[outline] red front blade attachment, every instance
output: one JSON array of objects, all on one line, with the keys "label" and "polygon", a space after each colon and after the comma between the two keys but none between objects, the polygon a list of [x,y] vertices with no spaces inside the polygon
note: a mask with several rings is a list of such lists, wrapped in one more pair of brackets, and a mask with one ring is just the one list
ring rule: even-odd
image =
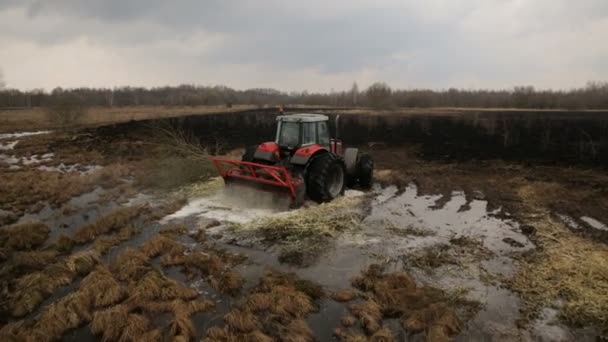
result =
[{"label": "red front blade attachment", "polygon": [[259,184],[274,186],[288,190],[292,200],[296,200],[296,192],[294,184],[294,180],[286,168],[267,165],[256,163],[211,157],[218,171],[225,181],[237,179]]}]

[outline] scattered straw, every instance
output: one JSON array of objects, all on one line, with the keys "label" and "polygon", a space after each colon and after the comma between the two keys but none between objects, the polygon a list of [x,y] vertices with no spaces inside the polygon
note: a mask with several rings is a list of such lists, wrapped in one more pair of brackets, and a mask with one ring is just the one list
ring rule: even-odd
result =
[{"label": "scattered straw", "polygon": [[557,301],[563,301],[561,308],[561,316],[567,323],[577,326],[584,326],[595,325],[603,329],[608,329],[608,246],[576,235],[567,229],[563,224],[554,221],[546,214],[533,224],[539,230],[537,235],[543,247],[532,257],[520,261],[519,270],[513,281],[513,289],[519,292],[526,301],[528,317],[533,316],[543,307],[554,306]]},{"label": "scattered straw", "polygon": [[144,206],[136,206],[132,207],[120,208],[101,218],[95,222],[87,225],[77,230],[74,234],[73,238],[75,242],[81,244],[95,240],[97,236],[116,231],[124,227],[132,224],[132,221],[142,214],[147,208]]}]

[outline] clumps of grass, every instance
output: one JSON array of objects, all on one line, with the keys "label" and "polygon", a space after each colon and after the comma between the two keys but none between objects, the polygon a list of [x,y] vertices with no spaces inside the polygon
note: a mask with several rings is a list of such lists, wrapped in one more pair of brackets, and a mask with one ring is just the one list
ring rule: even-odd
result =
[{"label": "clumps of grass", "polygon": [[12,226],[3,227],[0,231],[0,247],[9,250],[30,250],[41,246],[48,238],[50,231],[49,227],[40,222],[32,221],[11,225]]},{"label": "clumps of grass", "polygon": [[129,225],[122,228],[115,234],[106,237],[102,237],[95,240],[91,248],[99,253],[100,255],[104,255],[110,251],[114,247],[125,241],[130,239],[140,231],[133,226]]},{"label": "clumps of grass", "polygon": [[238,341],[242,340],[263,341],[281,340],[286,341],[313,341],[314,337],[310,328],[305,320],[308,315],[318,310],[316,300],[322,296],[322,290],[318,285],[298,279],[292,274],[284,274],[269,272],[261,279],[259,283],[243,301],[240,305],[224,316],[225,325],[223,328],[215,327],[208,329],[204,341]]},{"label": "clumps of grass", "polygon": [[174,257],[183,255],[185,251],[185,247],[180,243],[169,237],[165,236],[165,234],[158,234],[145,242],[142,246],[140,252],[144,254],[148,258],[154,258],[159,256],[163,254],[169,255]]},{"label": "clumps of grass", "polygon": [[[123,165],[107,165],[101,169],[85,176],[74,173],[65,174],[58,172],[50,172],[33,169],[20,170],[19,172],[4,172],[0,184],[0,193],[4,194],[3,200],[0,204],[0,209],[8,210],[20,215],[27,211],[34,212],[40,209],[40,204],[45,202],[54,207],[58,207],[72,198],[92,190],[98,186],[109,188],[120,184],[123,178],[129,174],[130,170]],[[27,181],[33,179],[37,180],[35,182]]]},{"label": "clumps of grass", "polygon": [[[376,265],[372,265],[360,275],[352,279],[352,285],[361,291],[366,299],[354,303],[349,306],[350,315],[345,318],[346,324],[336,330],[335,334],[339,339],[348,341],[355,340],[364,340],[368,337],[372,340],[392,341],[393,337],[389,330],[383,325],[383,320],[389,318],[399,318],[404,329],[411,333],[417,333],[424,332],[427,341],[441,341],[448,340],[460,332],[462,324],[455,312],[453,305],[464,305],[470,302],[455,300],[439,289],[425,286],[419,286],[412,277],[403,272],[385,273],[383,267]],[[355,331],[356,323],[351,317],[355,318],[358,325],[367,336],[362,336]]]},{"label": "clumps of grass", "polygon": [[8,331],[18,340],[59,340],[67,330],[76,328],[89,321],[93,318],[94,308],[100,308],[117,303],[125,297],[124,291],[104,266],[98,266],[95,270],[83,279],[78,290],[69,294],[57,301],[44,308],[39,317],[32,321],[27,320],[15,326]]},{"label": "clumps of grass", "polygon": [[195,290],[185,286],[176,281],[165,276],[157,270],[148,270],[148,272],[140,279],[136,282],[132,282],[128,288],[129,297],[129,301],[135,304],[141,303],[154,300],[163,300],[163,301],[176,299],[191,300],[197,298],[200,294]]},{"label": "clumps of grass", "polygon": [[29,334],[34,337],[34,340],[58,340],[68,330],[73,329],[90,320],[92,316],[90,305],[90,298],[81,292],[77,291],[67,295],[58,301],[49,305],[42,313]]},{"label": "clumps of grass", "polygon": [[84,292],[91,301],[92,307],[99,308],[106,307],[121,302],[127,295],[126,291],[118,282],[107,268],[103,266],[97,266],[96,269],[83,279],[80,285],[81,291]]},{"label": "clumps of grass", "polygon": [[185,225],[181,224],[169,224],[165,226],[159,231],[159,235],[160,234],[174,239],[180,236],[184,235],[188,233],[188,229]]},{"label": "clumps of grass", "polygon": [[238,274],[232,270],[235,262],[227,256],[216,253],[208,253],[200,251],[194,251],[187,254],[167,254],[162,257],[161,263],[166,266],[182,266],[184,271],[188,276],[192,277],[197,274],[201,277],[205,278],[211,287],[225,294],[234,295],[238,293],[244,282],[243,278]]},{"label": "clumps of grass", "polygon": [[519,270],[512,281],[512,288],[518,292],[524,298],[526,306],[524,321],[533,318],[544,307],[553,307],[558,300],[564,303],[559,307],[561,319],[572,326],[596,326],[604,330],[608,330],[608,247],[604,244],[587,239],[576,235],[570,231],[561,223],[553,221],[548,214],[538,218],[534,225],[537,229],[538,244],[542,247],[534,255],[520,260],[519,265]]},{"label": "clumps of grass", "polygon": [[390,224],[386,229],[398,236],[407,237],[413,236],[418,237],[422,237],[435,235],[435,232],[425,229],[413,226],[408,226],[404,228],[398,227],[394,225]]},{"label": "clumps of grass", "polygon": [[146,255],[139,251],[131,248],[127,248],[111,263],[110,268],[116,278],[122,281],[136,280],[142,277],[150,268],[149,263],[149,259]]},{"label": "clumps of grass", "polygon": [[101,218],[95,222],[87,225],[79,229],[74,233],[73,240],[78,244],[83,244],[94,240],[101,235],[116,231],[126,226],[131,225],[133,221],[148,209],[144,206],[135,206],[133,207],[128,207],[117,209],[109,214]]},{"label": "clumps of grass", "polygon": [[130,308],[126,304],[122,304],[104,310],[95,312],[90,325],[91,332],[96,335],[101,335],[104,341],[132,341],[136,340],[151,329],[151,323],[148,318],[140,314],[130,312]]},{"label": "clumps of grass", "polygon": [[13,317],[22,317],[31,312],[45,299],[61,287],[70,284],[77,276],[81,276],[90,272],[99,262],[99,255],[90,251],[86,251],[71,255],[65,260],[49,265],[43,270],[39,272],[30,273],[18,279],[11,285],[15,289],[8,297],[8,309]]},{"label": "clumps of grass", "polygon": [[46,266],[55,262],[57,256],[57,252],[53,250],[36,250],[34,251],[22,251],[14,252],[10,258],[10,259],[3,263],[2,267],[0,269],[0,279],[14,278],[30,272],[42,270]]},{"label": "clumps of grass", "polygon": [[167,332],[168,336],[174,340],[190,340],[196,336],[197,332],[191,318],[194,314],[207,311],[214,307],[214,303],[207,300],[196,300],[186,301],[178,299],[177,300],[160,302],[151,302],[145,303],[140,307],[145,311],[152,314],[164,313],[168,312],[172,314]]},{"label": "clumps of grass", "polygon": [[403,262],[410,266],[419,268],[428,273],[439,267],[447,265],[460,265],[460,262],[457,257],[453,254],[449,245],[440,245],[438,246],[434,246],[426,247],[415,253],[409,255],[403,256]]},{"label": "clumps of grass", "polygon": [[355,289],[349,288],[345,288],[337,291],[331,294],[331,298],[339,302],[346,302],[350,301],[354,299],[359,295],[359,291]]}]

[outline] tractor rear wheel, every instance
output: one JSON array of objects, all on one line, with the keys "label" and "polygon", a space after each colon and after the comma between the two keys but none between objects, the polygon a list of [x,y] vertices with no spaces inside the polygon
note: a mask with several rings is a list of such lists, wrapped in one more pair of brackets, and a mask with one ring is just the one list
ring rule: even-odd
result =
[{"label": "tractor rear wheel", "polygon": [[358,176],[359,183],[361,187],[367,188],[371,187],[373,178],[373,173],[374,165],[373,160],[370,155],[366,154],[362,154],[359,159]]},{"label": "tractor rear wheel", "polygon": [[256,145],[251,146],[247,147],[243,155],[241,160],[247,162],[253,162],[254,160],[254,156],[258,146]]},{"label": "tractor rear wheel", "polygon": [[338,157],[331,153],[324,153],[314,158],[310,163],[308,170],[306,187],[309,198],[317,202],[325,202],[330,201],[344,193],[345,185],[346,172],[344,164]]}]

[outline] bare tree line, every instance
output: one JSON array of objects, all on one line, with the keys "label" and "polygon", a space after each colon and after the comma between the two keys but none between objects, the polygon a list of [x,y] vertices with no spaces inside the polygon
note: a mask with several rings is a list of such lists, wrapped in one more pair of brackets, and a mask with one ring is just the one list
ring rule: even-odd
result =
[{"label": "bare tree line", "polygon": [[15,107],[44,107],[65,106],[69,104],[83,107],[100,106],[112,107],[119,106],[137,106],[141,105],[162,106],[232,105],[243,104],[262,106],[289,105],[311,105],[351,107],[358,106],[384,109],[399,108],[457,107],[472,108],[521,108],[544,109],[608,109],[608,82],[590,82],[584,87],[566,91],[544,90],[537,90],[529,86],[505,90],[469,90],[452,88],[445,90],[415,89],[411,90],[392,89],[384,83],[378,82],[361,91],[355,82],[349,90],[325,93],[313,92],[284,92],[273,89],[257,89],[237,90],[223,86],[204,86],[186,85],[149,88],[134,87],[106,88],[79,88],[67,89],[57,88],[48,93],[42,90],[23,91],[14,89],[2,89],[2,81],[0,73],[0,108]]}]

